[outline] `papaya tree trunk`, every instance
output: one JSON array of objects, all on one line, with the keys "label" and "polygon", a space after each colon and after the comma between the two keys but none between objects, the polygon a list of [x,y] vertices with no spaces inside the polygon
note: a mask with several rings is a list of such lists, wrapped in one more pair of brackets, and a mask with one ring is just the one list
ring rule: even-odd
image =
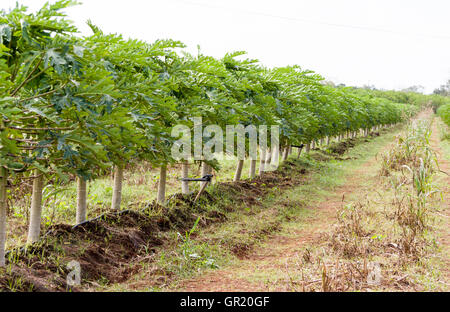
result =
[{"label": "papaya tree trunk", "polygon": [[114,178],[113,194],[112,201],[112,210],[119,211],[120,211],[121,201],[122,197],[123,179],[123,167],[122,165],[118,165],[115,167]]},{"label": "papaya tree trunk", "polygon": [[[212,170],[212,169],[206,162],[202,162],[201,174],[201,178],[202,177],[206,175],[211,174]],[[201,189],[204,186],[206,186],[208,182],[201,182]]]},{"label": "papaya tree trunk", "polygon": [[27,243],[31,244],[36,242],[39,240],[41,223],[42,205],[43,180],[43,175],[40,171],[36,169],[35,172],[35,177],[33,181],[32,198],[31,208],[30,215],[30,221],[29,225]]},{"label": "papaya tree trunk", "polygon": [[236,169],[233,181],[236,182],[240,180],[241,179],[242,171],[244,163],[244,160],[238,160]]},{"label": "papaya tree trunk", "polygon": [[260,177],[263,173],[265,169],[266,150],[265,148],[260,147],[260,160],[259,173]]},{"label": "papaya tree trunk", "polygon": [[163,165],[160,169],[160,177],[158,187],[157,202],[161,204],[164,204],[165,202],[166,184],[167,172],[167,165]]},{"label": "papaya tree trunk", "polygon": [[298,148],[298,152],[297,159],[299,159],[301,155],[302,149],[303,148]]},{"label": "papaya tree trunk", "polygon": [[77,177],[77,204],[76,219],[76,223],[78,224],[83,222],[86,221],[87,209],[87,184],[85,179],[81,177]]},{"label": "papaya tree trunk", "polygon": [[311,148],[311,143],[307,143],[305,146],[305,153],[309,153]]},{"label": "papaya tree trunk", "polygon": [[283,161],[286,161],[288,159],[289,153],[289,147],[286,147],[283,152]]},{"label": "papaya tree trunk", "polygon": [[273,159],[275,162],[275,163],[279,162],[280,155],[279,154],[280,152],[278,147],[275,147],[271,150],[273,150],[273,156],[272,154]]},{"label": "papaya tree trunk", "polygon": [[268,148],[266,154],[266,156],[265,165],[268,166],[270,165],[272,157],[272,149],[270,148]]},{"label": "papaya tree trunk", "polygon": [[6,221],[7,213],[7,195],[6,191],[7,181],[7,171],[4,167],[0,166],[0,267],[5,267],[5,251],[6,239],[7,225]]},{"label": "papaya tree trunk", "polygon": [[251,179],[255,178],[256,174],[256,162],[258,161],[251,159],[250,164],[249,174],[250,178]]},{"label": "papaya tree trunk", "polygon": [[[182,163],[182,178],[188,178],[189,176],[189,162],[190,161],[186,160]],[[189,182],[187,181],[181,181],[182,194],[189,194]]]}]

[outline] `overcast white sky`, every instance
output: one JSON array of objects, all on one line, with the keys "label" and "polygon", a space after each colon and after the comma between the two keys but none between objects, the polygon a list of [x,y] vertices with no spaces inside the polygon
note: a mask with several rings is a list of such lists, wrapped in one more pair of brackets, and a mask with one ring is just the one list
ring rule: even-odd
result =
[{"label": "overcast white sky", "polygon": [[[179,40],[187,44],[192,52],[200,45],[203,53],[219,57],[230,51],[245,50],[251,58],[256,58],[269,67],[297,64],[306,69],[312,69],[334,82],[360,86],[368,84],[387,89],[399,89],[414,85],[423,85],[427,94],[450,78],[450,1],[442,0],[271,0],[84,0],[82,5],[67,10],[68,15],[76,24],[82,33],[89,34],[85,21],[90,19],[106,32],[122,33],[127,37],[139,38],[151,42],[162,37]],[[39,8],[46,0],[23,0],[19,2],[33,9]],[[15,5],[16,0],[1,0],[1,8],[7,9]]]}]

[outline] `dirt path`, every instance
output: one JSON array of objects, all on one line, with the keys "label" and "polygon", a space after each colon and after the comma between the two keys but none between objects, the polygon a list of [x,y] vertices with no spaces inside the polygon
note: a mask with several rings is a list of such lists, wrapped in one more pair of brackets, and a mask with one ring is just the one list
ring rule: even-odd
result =
[{"label": "dirt path", "polygon": [[441,226],[440,240],[439,241],[443,250],[442,254],[444,267],[442,269],[443,277],[447,287],[450,287],[450,204],[448,200],[450,196],[450,165],[443,152],[440,146],[440,137],[436,120],[432,127],[432,134],[430,140],[431,146],[437,155],[439,166],[441,171],[446,173],[440,173],[437,180],[443,192],[444,201],[444,208],[441,212],[443,223]]},{"label": "dirt path", "polygon": [[199,277],[182,281],[177,286],[177,291],[208,292],[216,292],[239,291],[245,292],[254,291],[290,291],[288,281],[279,283],[272,283],[268,281],[268,277],[272,280],[288,280],[288,269],[296,260],[298,255],[310,244],[316,240],[335,223],[335,213],[342,205],[351,201],[357,196],[365,193],[375,183],[378,164],[374,156],[348,174],[346,182],[329,194],[329,196],[324,200],[309,208],[315,210],[306,222],[302,221],[295,224],[280,234],[274,235],[262,246],[255,249],[250,256],[227,268],[206,273]]}]

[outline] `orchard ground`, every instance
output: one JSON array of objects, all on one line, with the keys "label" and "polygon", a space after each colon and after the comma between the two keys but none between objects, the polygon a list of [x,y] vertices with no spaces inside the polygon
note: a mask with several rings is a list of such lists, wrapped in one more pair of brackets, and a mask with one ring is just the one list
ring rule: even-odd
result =
[{"label": "orchard ground", "polygon": [[[264,177],[233,183],[223,182],[232,180],[235,162],[231,161],[222,163],[222,168],[213,185],[198,206],[192,207],[191,199],[177,196],[167,210],[151,202],[156,193],[157,173],[146,165],[136,166],[125,173],[124,206],[137,212],[128,212],[120,216],[111,216],[92,225],[74,231],[70,226],[47,224],[52,233],[31,255],[18,255],[16,263],[8,269],[0,287],[11,290],[68,290],[65,280],[67,269],[64,265],[71,260],[81,260],[83,283],[71,290],[108,291],[150,291],[167,290],[210,291],[321,290],[323,269],[299,272],[301,259],[324,244],[324,233],[330,232],[336,222],[336,213],[343,205],[360,200],[381,186],[382,182],[378,175],[380,154],[384,152],[403,129],[400,125],[393,129],[383,130],[367,138],[359,138],[328,147],[324,146],[297,160],[295,154],[275,173],[266,173]],[[448,290],[449,228],[448,217],[448,176],[440,174],[436,182],[442,190],[444,201],[438,200],[434,203],[442,220],[437,223],[436,235],[443,248],[413,270],[397,277],[398,282],[365,289],[412,290]],[[75,186],[71,185],[68,189],[54,197],[54,202],[48,201],[45,215],[56,224],[73,220],[74,209],[59,209],[55,202],[60,202],[62,207],[75,202]],[[95,206],[89,209],[92,217],[109,210],[111,181],[109,176],[90,184],[89,192],[95,199]],[[446,141],[440,142],[438,126],[445,127],[436,118],[433,127],[432,145],[438,154],[441,171],[448,172],[449,145]],[[173,167],[170,171],[170,194],[178,193],[180,168]],[[16,225],[27,227],[20,214],[20,210],[16,210]],[[192,176],[198,176],[200,170],[192,165]],[[17,226],[15,238],[17,243],[22,234]],[[109,232],[101,243],[97,240]],[[139,208],[146,208],[143,214]]]}]

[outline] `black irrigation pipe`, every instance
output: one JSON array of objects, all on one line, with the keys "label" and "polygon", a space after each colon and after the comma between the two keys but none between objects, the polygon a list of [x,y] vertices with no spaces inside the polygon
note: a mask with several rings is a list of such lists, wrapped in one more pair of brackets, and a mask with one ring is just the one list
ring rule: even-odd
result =
[{"label": "black irrigation pipe", "polygon": [[197,181],[202,182],[211,182],[213,175],[209,174],[207,175],[206,175],[201,178],[182,178],[179,180],[184,181],[193,182]]}]

